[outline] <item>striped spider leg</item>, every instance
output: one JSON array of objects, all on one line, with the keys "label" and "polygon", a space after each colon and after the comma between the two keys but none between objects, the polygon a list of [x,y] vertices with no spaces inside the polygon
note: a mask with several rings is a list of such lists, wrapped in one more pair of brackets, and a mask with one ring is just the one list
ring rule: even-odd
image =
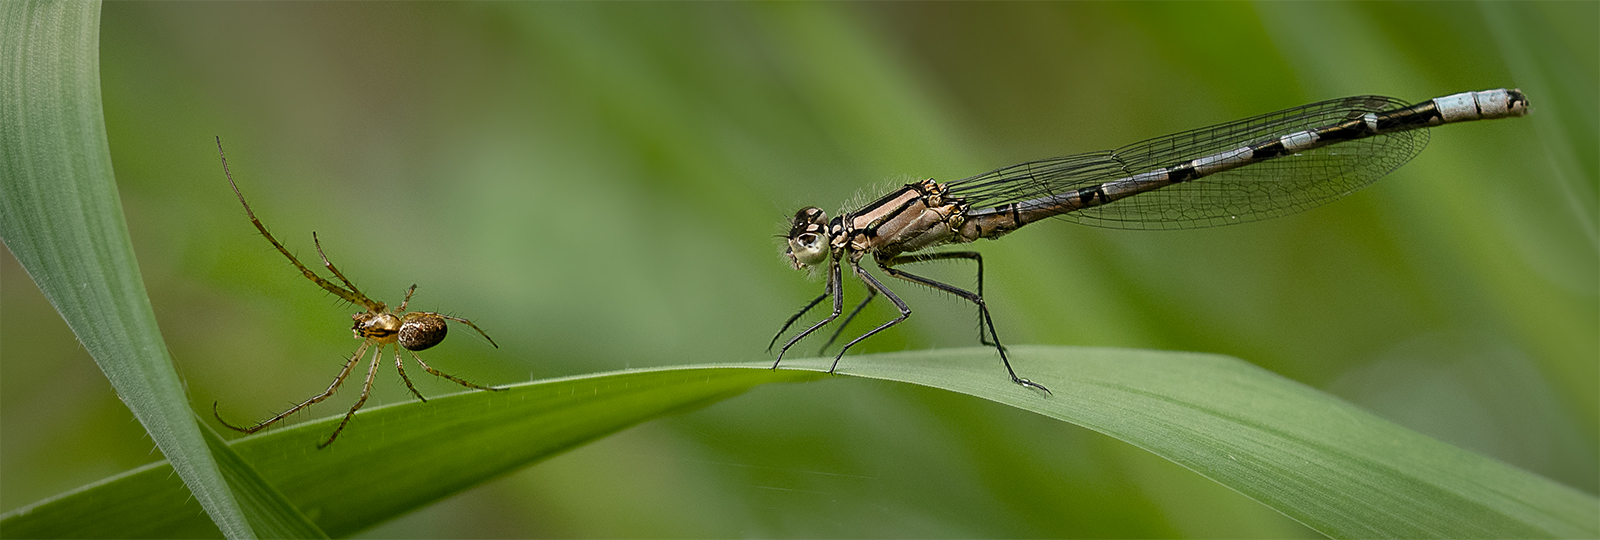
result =
[{"label": "striped spider leg", "polygon": [[326,256],[315,233],[313,241],[322,263],[342,285],[330,282],[304,265],[272,235],[255,215],[237,187],[229,172],[219,137],[218,148],[229,184],[256,229],[307,278],[323,289],[365,310],[352,314],[354,336],[363,341],[326,390],[270,418],[246,427],[236,426],[222,419],[214,401],[213,412],[218,422],[230,429],[248,434],[256,433],[305,408],[331,397],[348,377],[357,363],[370,348],[373,352],[361,395],[326,441],[319,444],[318,449],[331,444],[369,397],[384,349],[393,345],[395,367],[411,393],[423,401],[428,401],[414,386],[405,372],[400,349],[404,348],[426,372],[469,388],[494,391],[503,389],[479,385],[440,371],[428,365],[415,353],[439,344],[448,333],[447,320],[470,326],[498,349],[497,344],[479,327],[467,319],[426,311],[406,311],[417,285],[409,286],[401,304],[395,309],[389,309],[384,302],[374,300],[362,293]]}]

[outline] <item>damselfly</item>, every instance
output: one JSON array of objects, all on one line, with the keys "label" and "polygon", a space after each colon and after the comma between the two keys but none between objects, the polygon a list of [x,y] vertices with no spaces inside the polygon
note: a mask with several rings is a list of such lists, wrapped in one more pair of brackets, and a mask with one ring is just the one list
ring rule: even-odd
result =
[{"label": "damselfly", "polygon": [[[785,253],[796,270],[827,266],[826,290],[788,320],[769,345],[769,350],[800,317],[831,296],[833,313],[786,341],[772,367],[776,370],[784,354],[797,342],[838,318],[843,311],[842,267],[848,265],[869,290],[866,297],[841,324],[823,350],[876,295],[883,295],[896,305],[901,314],[848,342],[833,360],[831,373],[849,347],[906,319],[912,310],[859,262],[868,253],[887,275],[959,296],[978,306],[980,342],[996,349],[1014,384],[1050,391],[1016,374],[999,339],[983,296],[983,267],[980,253],[969,251],[918,253],[937,246],[997,238],[1030,223],[1053,217],[1088,225],[1124,229],[1173,229],[1217,226],[1267,219],[1306,210],[1348,195],[1392,171],[1418,154],[1429,140],[1427,128],[1449,123],[1527,115],[1528,101],[1518,89],[1497,89],[1448,95],[1415,105],[1384,96],[1358,96],[1320,102],[1149,140],[1112,150],[1027,162],[944,184],[930,179],[908,184],[862,207],[829,219],[821,209],[807,206],[793,215]],[[909,263],[969,259],[977,265],[977,289],[973,292],[897,269]]]}]

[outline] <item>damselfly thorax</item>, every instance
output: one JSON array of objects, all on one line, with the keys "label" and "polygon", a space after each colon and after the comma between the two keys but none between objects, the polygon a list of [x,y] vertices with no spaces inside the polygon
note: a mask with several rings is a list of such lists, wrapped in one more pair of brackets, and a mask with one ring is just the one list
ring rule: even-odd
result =
[{"label": "damselfly thorax", "polygon": [[[930,179],[907,184],[861,207],[830,219],[819,207],[805,207],[792,217],[786,253],[795,269],[827,267],[827,289],[787,321],[769,347],[802,316],[826,298],[833,297],[833,313],[787,341],[774,364],[798,341],[835,320],[843,311],[842,266],[849,266],[869,292],[823,347],[826,351],[843,329],[879,293],[897,305],[901,315],[848,342],[837,354],[831,372],[849,347],[908,318],[911,309],[859,264],[868,253],[885,274],[966,298],[979,308],[981,343],[995,347],[1014,383],[1049,392],[1042,386],[1017,376],[997,336],[983,296],[982,256],[973,251],[922,252],[936,246],[997,238],[1033,222],[1052,217],[1100,227],[1135,229],[1197,228],[1247,222],[1285,215],[1324,204],[1354,192],[1410,160],[1429,142],[1426,128],[1451,123],[1522,116],[1528,113],[1527,98],[1516,89],[1458,93],[1414,105],[1383,96],[1360,96],[1331,100],[1144,141],[1120,149],[1026,162],[943,184]],[[971,291],[902,271],[896,266],[956,258],[977,264],[977,290]]]},{"label": "damselfly thorax", "polygon": [[[930,179],[906,185],[855,211],[837,217],[825,224],[825,213],[816,207],[803,208],[794,217],[789,235],[790,245],[788,252],[792,263],[798,268],[823,262],[829,252],[848,257],[853,263],[869,252],[879,257],[892,257],[901,253],[913,252],[951,242],[971,241],[958,233],[966,219],[968,208],[964,201],[950,200],[944,197],[949,188]],[[824,239],[828,249],[821,249]]]}]

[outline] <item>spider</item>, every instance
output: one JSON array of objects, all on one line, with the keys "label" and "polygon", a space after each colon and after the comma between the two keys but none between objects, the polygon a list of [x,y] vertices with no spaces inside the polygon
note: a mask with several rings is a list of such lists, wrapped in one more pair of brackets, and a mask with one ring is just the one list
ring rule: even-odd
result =
[{"label": "spider", "polygon": [[414,386],[404,371],[400,348],[405,348],[422,368],[429,373],[472,389],[498,391],[503,389],[479,385],[434,369],[415,353],[439,344],[447,335],[447,320],[465,324],[475,330],[498,349],[497,344],[480,328],[469,320],[433,312],[419,311],[406,312],[407,306],[417,287],[414,283],[407,289],[404,299],[397,309],[389,309],[385,303],[374,300],[365,295],[328,260],[314,231],[313,242],[324,265],[344,286],[335,284],[323,278],[303,264],[276,239],[255,215],[232,179],[219,137],[217,143],[225,174],[229,183],[256,229],[306,277],[323,289],[354,305],[366,310],[352,314],[354,337],[364,340],[325,391],[268,419],[247,427],[235,426],[222,419],[217,410],[217,402],[213,402],[213,414],[220,423],[228,428],[248,434],[256,433],[307,407],[331,397],[341,385],[368,349],[376,345],[361,395],[325,442],[318,444],[319,449],[332,444],[356,412],[364,405],[370,394],[384,348],[393,345],[395,366],[410,392],[424,402],[428,401]]}]

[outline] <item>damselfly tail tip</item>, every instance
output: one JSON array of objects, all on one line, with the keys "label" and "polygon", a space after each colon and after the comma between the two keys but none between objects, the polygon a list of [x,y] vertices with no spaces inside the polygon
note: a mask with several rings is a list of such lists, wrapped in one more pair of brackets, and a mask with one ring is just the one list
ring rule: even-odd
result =
[{"label": "damselfly tail tip", "polygon": [[1530,105],[1529,101],[1523,92],[1519,89],[1508,89],[1506,91],[1510,98],[1510,106],[1513,116],[1526,116],[1530,111]]},{"label": "damselfly tail tip", "polygon": [[1520,89],[1501,88],[1482,91],[1467,92],[1436,98],[1432,101],[1444,122],[1451,122],[1486,119],[1494,119],[1526,116],[1529,112],[1529,101]]},{"label": "damselfly tail tip", "polygon": [[1485,118],[1497,118],[1526,116],[1529,112],[1529,102],[1525,94],[1519,89],[1514,88],[1508,89],[1505,88],[1472,93],[1477,99],[1479,108]]}]

